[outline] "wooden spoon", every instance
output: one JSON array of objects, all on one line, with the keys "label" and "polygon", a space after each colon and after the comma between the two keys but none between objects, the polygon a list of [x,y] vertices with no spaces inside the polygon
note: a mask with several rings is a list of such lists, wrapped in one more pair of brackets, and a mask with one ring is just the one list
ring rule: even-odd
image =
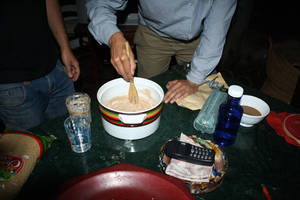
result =
[{"label": "wooden spoon", "polygon": [[[137,104],[139,100],[138,93],[133,81],[133,80],[134,79],[130,80],[130,85],[128,95],[130,103],[132,103]],[[127,42],[125,43],[126,47],[126,52],[129,59],[130,62],[129,46],[129,43]]]}]

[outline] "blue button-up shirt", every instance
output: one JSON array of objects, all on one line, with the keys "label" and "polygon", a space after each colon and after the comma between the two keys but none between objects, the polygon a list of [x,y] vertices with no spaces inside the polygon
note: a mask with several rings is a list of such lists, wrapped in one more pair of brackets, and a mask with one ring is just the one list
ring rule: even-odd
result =
[{"label": "blue button-up shirt", "polygon": [[[237,0],[139,0],[138,9],[139,23],[148,27],[162,37],[166,37],[175,39],[188,41],[197,37],[201,34],[200,42],[193,56],[191,66],[191,70],[187,75],[187,79],[198,84],[202,83],[207,76],[212,72],[220,60],[228,29],[230,25],[231,19],[235,11]],[[117,21],[115,13],[119,10],[124,10],[128,0],[88,0],[86,5],[89,17],[91,21],[89,25],[89,29],[92,34],[99,43],[104,43],[108,45],[108,40],[114,33],[120,31],[116,25]]]}]

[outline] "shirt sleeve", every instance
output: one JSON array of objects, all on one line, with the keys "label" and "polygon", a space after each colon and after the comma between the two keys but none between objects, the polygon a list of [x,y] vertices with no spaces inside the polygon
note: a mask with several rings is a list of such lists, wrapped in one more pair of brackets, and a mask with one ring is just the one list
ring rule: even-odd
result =
[{"label": "shirt sleeve", "polygon": [[86,6],[87,10],[88,18],[89,16],[90,22],[88,28],[90,32],[94,37],[97,42],[101,44],[103,43],[109,46],[108,42],[110,38],[114,33],[119,32],[120,32],[119,28],[117,26],[117,19],[116,12],[119,10],[124,10],[126,7],[128,0],[87,0]]},{"label": "shirt sleeve", "polygon": [[200,42],[193,56],[191,66],[191,71],[187,75],[187,79],[194,83],[199,84],[203,83],[205,79],[214,69],[218,63],[222,55],[223,48],[225,43],[226,35],[229,28],[232,17],[235,11],[236,5],[236,0],[214,0],[210,10],[204,21],[204,25],[203,30],[200,37]]}]

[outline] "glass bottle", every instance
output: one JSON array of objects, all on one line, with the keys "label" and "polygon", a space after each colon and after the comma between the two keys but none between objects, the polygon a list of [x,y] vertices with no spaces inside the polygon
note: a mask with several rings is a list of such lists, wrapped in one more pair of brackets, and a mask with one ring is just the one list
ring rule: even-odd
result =
[{"label": "glass bottle", "polygon": [[237,134],[237,132],[240,126],[240,123],[243,112],[243,108],[240,104],[240,100],[243,94],[243,88],[237,85],[231,85],[228,89],[228,96],[225,102],[224,102],[220,105],[219,110],[218,119],[215,131],[213,137],[214,138],[214,142],[220,146],[228,146],[234,144]]}]

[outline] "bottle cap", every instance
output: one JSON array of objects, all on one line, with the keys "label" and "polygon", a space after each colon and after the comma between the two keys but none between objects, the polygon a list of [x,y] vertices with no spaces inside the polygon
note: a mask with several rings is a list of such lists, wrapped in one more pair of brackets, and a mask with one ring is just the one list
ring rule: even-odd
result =
[{"label": "bottle cap", "polygon": [[243,93],[243,88],[237,85],[231,85],[228,89],[228,95],[229,95],[235,98],[239,98],[242,97]]}]

